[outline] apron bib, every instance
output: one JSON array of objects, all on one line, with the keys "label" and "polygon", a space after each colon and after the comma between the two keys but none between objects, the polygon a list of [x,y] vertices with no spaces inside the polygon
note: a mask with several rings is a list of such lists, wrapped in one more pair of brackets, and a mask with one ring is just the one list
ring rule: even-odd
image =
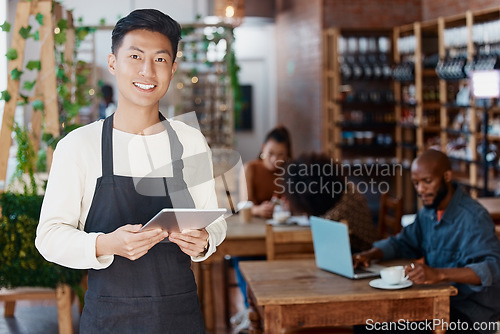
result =
[{"label": "apron bib", "polygon": [[[99,270],[88,269],[88,288],[85,298],[85,304],[80,323],[80,334],[127,333],[134,334],[159,333],[205,333],[204,323],[201,313],[194,276],[191,270],[191,258],[180,250],[175,243],[163,242],[155,245],[142,257],[134,261],[115,255],[113,263],[107,268]],[[102,132],[102,176],[97,181],[95,192],[85,227],[85,232],[98,232],[109,233],[126,224],[145,223],[163,208],[173,208],[172,200],[169,194],[175,193],[175,204],[177,208],[194,208],[194,204],[183,178],[182,146],[177,135],[165,118],[160,113],[160,118],[166,128],[170,143],[173,172],[173,177],[142,178],[141,189],[163,185],[164,191],[162,196],[146,196],[136,191],[133,177],[118,176],[113,174],[113,147],[112,143],[113,123],[113,115],[105,119]]]}]

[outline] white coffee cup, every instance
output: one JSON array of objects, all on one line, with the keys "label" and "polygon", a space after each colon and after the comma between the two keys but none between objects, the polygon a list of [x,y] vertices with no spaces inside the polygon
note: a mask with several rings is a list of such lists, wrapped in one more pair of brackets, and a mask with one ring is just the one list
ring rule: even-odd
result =
[{"label": "white coffee cup", "polygon": [[405,271],[404,266],[391,266],[393,267],[388,267],[383,269],[380,271],[380,275],[385,284],[393,285],[400,284],[407,280],[408,280],[408,277],[405,273]]},{"label": "white coffee cup", "polygon": [[291,215],[290,211],[274,211],[273,216],[273,220],[279,223],[286,223],[286,222]]}]

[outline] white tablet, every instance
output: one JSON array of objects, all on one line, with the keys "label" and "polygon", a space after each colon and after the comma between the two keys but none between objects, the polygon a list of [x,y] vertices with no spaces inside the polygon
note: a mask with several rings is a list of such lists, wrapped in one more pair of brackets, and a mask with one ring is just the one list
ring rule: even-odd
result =
[{"label": "white tablet", "polygon": [[154,217],[141,228],[141,230],[147,230],[159,227],[168,232],[177,232],[190,229],[200,229],[204,228],[226,213],[227,209],[178,209],[166,208],[157,213]]}]

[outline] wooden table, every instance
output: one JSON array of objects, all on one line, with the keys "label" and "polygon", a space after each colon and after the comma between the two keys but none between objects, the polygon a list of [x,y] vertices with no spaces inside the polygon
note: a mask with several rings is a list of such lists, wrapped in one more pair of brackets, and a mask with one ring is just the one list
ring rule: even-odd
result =
[{"label": "wooden table", "polygon": [[[217,247],[217,251],[213,254],[207,260],[194,265],[199,265],[201,270],[201,276],[198,277],[198,292],[202,306],[205,322],[207,332],[213,332],[215,328],[215,303],[212,280],[212,268],[217,264],[222,264],[226,255],[235,256],[266,256],[266,250],[265,240],[266,230],[266,220],[254,217],[249,223],[242,223],[237,214],[226,218],[227,226],[227,231],[225,240]],[[224,268],[223,264],[219,267]],[[228,305],[223,306],[228,308]]]},{"label": "wooden table", "polygon": [[[313,260],[281,260],[277,261],[250,261],[239,264],[247,283],[251,311],[250,316],[251,322],[250,333],[264,333],[268,334],[281,333],[283,328],[307,328],[314,327],[347,326],[366,323],[367,319],[371,319],[375,322],[396,322],[400,319],[415,321],[438,319],[449,322],[449,297],[457,293],[457,289],[447,284],[431,285],[415,285],[407,289],[395,290],[381,290],[372,288],[368,285],[369,279],[359,280],[352,280],[318,269]],[[444,330],[435,328],[434,333],[444,333]],[[263,318],[263,329],[260,325]]]}]

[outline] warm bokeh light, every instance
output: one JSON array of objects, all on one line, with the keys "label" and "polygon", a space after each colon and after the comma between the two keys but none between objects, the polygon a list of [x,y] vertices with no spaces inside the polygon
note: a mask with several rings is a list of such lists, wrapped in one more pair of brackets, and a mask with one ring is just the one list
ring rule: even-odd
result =
[{"label": "warm bokeh light", "polygon": [[182,82],[178,82],[180,83],[177,83],[176,88],[180,90],[183,89],[184,86]]},{"label": "warm bokeh light", "polygon": [[226,17],[230,18],[234,16],[235,12],[235,10],[233,6],[230,5],[226,7],[225,12]]},{"label": "warm bokeh light", "polygon": [[55,35],[56,34],[59,34],[60,32],[60,28],[58,27],[57,26],[54,30]]},{"label": "warm bokeh light", "polygon": [[198,81],[199,80],[197,76],[193,76],[191,80],[193,84],[196,84]]},{"label": "warm bokeh light", "polygon": [[95,90],[91,88],[90,90],[89,88],[88,94],[91,96],[95,95]]}]

